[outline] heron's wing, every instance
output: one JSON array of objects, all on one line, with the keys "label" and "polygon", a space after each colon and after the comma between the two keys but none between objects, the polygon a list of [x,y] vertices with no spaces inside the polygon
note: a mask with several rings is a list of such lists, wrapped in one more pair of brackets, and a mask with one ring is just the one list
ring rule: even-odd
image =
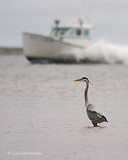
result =
[{"label": "heron's wing", "polygon": [[93,104],[89,104],[87,108],[87,110],[94,111],[100,114],[101,115],[102,115],[104,114],[97,109],[99,108],[96,108]]},{"label": "heron's wing", "polygon": [[105,116],[101,113],[96,110],[94,106],[90,104],[90,107],[87,108],[87,114],[90,120],[93,122],[102,123],[100,122],[106,121],[107,123],[107,120]]}]

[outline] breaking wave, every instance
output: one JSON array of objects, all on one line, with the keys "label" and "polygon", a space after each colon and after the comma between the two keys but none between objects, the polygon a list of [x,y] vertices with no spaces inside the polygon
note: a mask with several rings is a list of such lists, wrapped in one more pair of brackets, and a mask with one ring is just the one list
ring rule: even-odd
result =
[{"label": "breaking wave", "polygon": [[99,41],[91,45],[89,48],[82,50],[82,52],[80,53],[77,52],[77,55],[75,52],[75,56],[78,61],[82,61],[94,63],[100,63],[117,64],[128,64],[128,46],[126,45],[121,45],[106,43],[106,42],[102,40],[103,41]]}]

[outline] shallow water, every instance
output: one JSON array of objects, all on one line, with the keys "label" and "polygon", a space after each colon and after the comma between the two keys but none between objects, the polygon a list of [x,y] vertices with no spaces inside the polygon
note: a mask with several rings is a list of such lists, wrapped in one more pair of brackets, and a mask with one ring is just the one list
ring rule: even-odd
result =
[{"label": "shallow water", "polygon": [[[31,65],[23,56],[9,55],[11,56],[1,55],[0,59],[0,137],[1,144],[0,151],[1,160],[23,160],[27,159],[36,160],[34,159],[43,160],[72,160],[99,159],[108,160],[112,159],[125,160],[128,158],[128,104],[128,65],[94,65],[90,64],[86,65],[66,65],[58,64],[60,65],[51,64],[37,65]],[[85,84],[83,83],[72,81],[86,75],[93,84],[94,85],[90,85],[89,92],[89,99],[91,103],[95,104],[97,108],[105,114],[109,122],[100,124],[99,128],[93,128],[91,123],[87,117],[85,110],[83,92],[84,94]]]}]

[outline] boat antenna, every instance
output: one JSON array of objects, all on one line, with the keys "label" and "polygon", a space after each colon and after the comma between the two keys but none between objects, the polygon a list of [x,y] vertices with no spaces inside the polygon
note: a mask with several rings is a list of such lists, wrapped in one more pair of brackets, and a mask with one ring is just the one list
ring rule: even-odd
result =
[{"label": "boat antenna", "polygon": [[60,20],[56,19],[58,20],[55,20],[55,28],[56,28],[55,32],[55,36],[58,36],[59,28],[59,26]]},{"label": "boat antenna", "polygon": [[78,20],[81,27],[82,27],[83,23],[83,21],[80,17]]},{"label": "boat antenna", "polygon": [[55,23],[57,29],[58,27],[60,22],[61,21],[57,19],[56,21],[55,19]]}]

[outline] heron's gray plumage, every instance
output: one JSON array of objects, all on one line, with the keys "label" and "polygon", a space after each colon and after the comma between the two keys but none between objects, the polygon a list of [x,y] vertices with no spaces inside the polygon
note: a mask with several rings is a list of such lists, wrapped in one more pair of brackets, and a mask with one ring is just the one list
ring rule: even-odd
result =
[{"label": "heron's gray plumage", "polygon": [[94,105],[90,104],[89,104],[86,110],[87,112],[88,118],[94,123],[98,123],[107,122],[107,120],[105,116],[101,113],[100,113],[96,110]]}]

